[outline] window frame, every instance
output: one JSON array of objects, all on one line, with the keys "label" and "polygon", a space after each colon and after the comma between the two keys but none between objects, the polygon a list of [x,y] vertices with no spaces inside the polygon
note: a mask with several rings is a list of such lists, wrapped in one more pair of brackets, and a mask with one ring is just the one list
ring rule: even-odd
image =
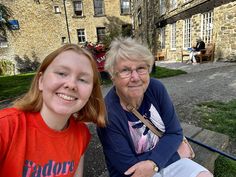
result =
[{"label": "window frame", "polygon": [[[97,39],[97,43],[103,42],[102,41],[106,34],[106,28],[104,27],[96,27]],[[100,33],[99,35],[100,30],[103,31],[103,34]]]},{"label": "window frame", "polygon": [[[104,16],[105,14],[105,9],[104,0],[93,0],[94,6],[94,16]],[[102,6],[96,7],[96,3],[99,3],[100,1],[101,5]],[[97,13],[96,9],[99,9],[97,8],[101,9],[102,12],[100,13],[101,12]]]},{"label": "window frame", "polygon": [[9,43],[8,42],[7,37],[5,37],[0,34],[0,48],[7,48]]},{"label": "window frame", "polygon": [[188,18],[184,20],[183,27],[183,49],[186,49],[191,47],[191,26],[192,26],[191,22],[191,18]]},{"label": "window frame", "polygon": [[178,4],[177,0],[170,0],[170,10],[176,9],[178,5]]},{"label": "window frame", "polygon": [[161,49],[165,49],[165,27],[161,27],[163,28],[160,28],[160,45]]},{"label": "window frame", "polygon": [[[130,0],[120,0],[120,11],[122,15],[125,15],[130,14]],[[124,3],[128,3],[128,8],[124,8],[125,4],[124,6]],[[128,9],[129,10],[124,10],[124,9]]]},{"label": "window frame", "polygon": [[[78,43],[80,44],[84,44],[86,41],[86,36],[85,29],[83,28],[79,28],[75,31],[77,31]],[[79,35],[79,32],[83,32],[81,33]]]},{"label": "window frame", "polygon": [[165,0],[161,0],[159,1],[160,9],[159,7],[160,13],[160,15],[164,15],[166,13],[166,9]]},{"label": "window frame", "polygon": [[213,32],[213,11],[211,11],[201,14],[201,36],[202,40],[206,43],[210,43],[212,42]]},{"label": "window frame", "polygon": [[54,5],[53,7],[55,15],[56,14],[60,14],[61,13],[61,9],[59,5]]},{"label": "window frame", "polygon": [[[77,16],[83,16],[83,1],[81,0],[73,0],[72,3],[73,1],[73,5],[74,15]],[[77,10],[76,8],[76,4],[78,3],[80,7],[80,10]]]},{"label": "window frame", "polygon": [[170,40],[171,50],[176,50],[176,22],[172,24],[171,25],[171,36]]}]

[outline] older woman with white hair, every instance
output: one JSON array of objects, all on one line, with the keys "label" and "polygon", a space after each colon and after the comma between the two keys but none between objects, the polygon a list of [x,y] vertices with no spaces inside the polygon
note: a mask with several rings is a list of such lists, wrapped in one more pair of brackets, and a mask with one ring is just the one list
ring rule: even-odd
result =
[{"label": "older woman with white hair", "polygon": [[201,37],[199,37],[196,39],[196,43],[197,42],[195,47],[193,47],[189,55],[189,62],[193,64],[196,64],[197,63],[196,58],[195,56],[200,54],[202,49],[205,49],[205,44],[203,40],[202,41]]},{"label": "older woman with white hair", "polygon": [[[153,56],[149,49],[139,43],[135,40],[130,38],[118,38],[111,43],[110,48],[107,54],[105,67],[111,76],[114,85],[106,96],[105,99],[108,121],[107,127],[103,128],[97,128],[98,135],[103,146],[106,162],[109,172],[110,177],[124,177],[128,176],[137,177],[202,177],[209,177],[213,175],[205,168],[191,160],[185,157],[181,158],[177,150],[181,143],[183,138],[182,130],[172,102],[164,86],[160,81],[149,76],[154,60]],[[130,111],[130,107],[134,110],[136,110],[157,129],[161,131],[163,135],[159,137],[150,130],[143,122],[138,119],[134,113]]]}]

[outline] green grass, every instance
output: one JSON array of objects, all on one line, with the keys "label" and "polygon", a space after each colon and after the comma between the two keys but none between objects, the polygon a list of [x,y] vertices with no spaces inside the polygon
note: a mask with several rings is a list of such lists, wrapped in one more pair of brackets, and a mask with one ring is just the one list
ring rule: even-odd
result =
[{"label": "green grass", "polygon": [[215,167],[214,176],[217,177],[235,177],[236,175],[236,161],[230,160],[222,156],[220,156],[216,159],[215,163]]},{"label": "green grass", "polygon": [[151,77],[158,78],[162,78],[176,76],[182,74],[186,74],[187,72],[181,70],[175,69],[170,69],[162,67],[156,67],[155,72],[153,72],[151,73]]},{"label": "green grass", "polygon": [[[197,111],[199,111],[200,115],[200,126],[207,129],[225,134],[229,136],[230,137],[230,141],[234,144],[236,144],[236,100],[232,100],[228,102],[223,102],[217,101],[207,102],[199,104],[198,105]],[[235,177],[236,171],[236,161],[234,161],[228,158],[221,156],[219,156],[215,162],[215,167],[214,176],[217,177]]]},{"label": "green grass", "polygon": [[232,100],[232,101],[226,103],[217,101],[211,102],[207,102],[199,104],[198,105],[201,111],[201,126],[210,130],[216,131],[225,134],[229,135],[232,139],[232,140],[236,141],[236,100]]},{"label": "green grass", "polygon": [[9,98],[13,98],[18,96],[24,93],[28,90],[31,83],[33,76],[34,78],[34,73],[29,73],[27,74],[23,74],[11,76],[1,76],[0,79],[0,91],[1,89],[0,96],[0,100],[3,100]]}]

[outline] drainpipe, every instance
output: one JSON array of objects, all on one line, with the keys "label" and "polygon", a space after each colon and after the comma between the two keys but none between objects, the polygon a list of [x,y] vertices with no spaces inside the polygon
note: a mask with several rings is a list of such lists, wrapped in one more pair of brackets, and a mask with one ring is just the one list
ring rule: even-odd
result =
[{"label": "drainpipe", "polygon": [[63,0],[64,9],[65,13],[65,17],[67,30],[69,43],[71,43],[70,34],[69,29],[68,20],[66,6],[65,1],[67,0]]}]

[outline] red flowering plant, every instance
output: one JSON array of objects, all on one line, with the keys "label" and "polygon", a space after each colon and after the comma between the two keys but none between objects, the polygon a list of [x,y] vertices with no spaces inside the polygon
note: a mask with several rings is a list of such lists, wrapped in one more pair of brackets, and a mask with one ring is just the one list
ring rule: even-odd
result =
[{"label": "red flowering plant", "polygon": [[94,44],[90,42],[86,42],[83,47],[90,51],[94,56],[95,61],[96,60],[98,70],[101,74],[101,72],[105,72],[105,68],[104,68],[106,56],[105,57],[106,51],[106,49],[104,45],[99,43],[100,44]]}]

